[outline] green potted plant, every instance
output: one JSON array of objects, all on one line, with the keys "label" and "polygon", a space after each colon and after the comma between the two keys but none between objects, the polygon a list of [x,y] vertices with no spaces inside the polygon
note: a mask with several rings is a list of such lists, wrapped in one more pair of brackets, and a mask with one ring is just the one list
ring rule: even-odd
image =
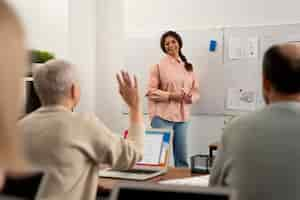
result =
[{"label": "green potted plant", "polygon": [[39,50],[35,50],[35,49],[31,51],[31,59],[32,63],[44,63],[51,59],[55,58],[55,55],[52,53],[47,51]]},{"label": "green potted plant", "polygon": [[30,77],[32,76],[32,74],[33,68],[50,60],[55,58],[55,55],[51,52],[46,51],[44,50],[40,50],[34,49],[30,51],[31,63],[31,65],[30,65],[26,75]]}]

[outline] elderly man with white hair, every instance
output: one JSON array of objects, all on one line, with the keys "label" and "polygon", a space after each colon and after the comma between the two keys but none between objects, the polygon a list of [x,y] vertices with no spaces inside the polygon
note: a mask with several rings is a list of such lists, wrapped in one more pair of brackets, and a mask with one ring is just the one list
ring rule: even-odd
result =
[{"label": "elderly man with white hair", "polygon": [[37,168],[45,170],[46,174],[42,182],[37,199],[70,199],[74,200],[79,199],[92,200],[96,199],[96,195],[98,184],[98,168],[99,164],[107,164],[118,169],[125,169],[129,168],[142,158],[144,135],[144,126],[140,103],[136,78],[132,81],[131,77],[125,72],[121,72],[121,75],[117,75],[119,87],[119,91],[123,99],[129,107],[130,113],[130,121],[129,134],[126,140],[115,134],[93,115],[72,112],[74,108],[78,103],[80,98],[80,90],[75,71],[74,66],[67,62],[62,60],[51,60],[34,71],[34,86],[43,106],[20,121],[19,126],[25,138],[25,151],[29,159]]}]

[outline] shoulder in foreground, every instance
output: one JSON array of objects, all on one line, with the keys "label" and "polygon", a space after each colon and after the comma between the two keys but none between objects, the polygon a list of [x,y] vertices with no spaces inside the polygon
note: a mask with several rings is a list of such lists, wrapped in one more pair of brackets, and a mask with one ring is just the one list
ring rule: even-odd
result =
[{"label": "shoulder in foreground", "polygon": [[240,123],[241,121],[245,121],[245,120],[247,121],[251,119],[257,117],[255,116],[260,115],[261,112],[265,112],[264,110],[266,109],[264,108],[260,109],[258,109],[253,111],[242,113],[244,114],[234,115],[233,117],[230,124],[233,123]]},{"label": "shoulder in foreground", "polygon": [[229,121],[225,128],[225,130],[232,129],[233,127],[233,129],[237,127],[243,127],[248,126],[256,122],[257,121],[259,121],[264,114],[265,113],[267,112],[268,108],[269,107],[265,107],[261,109],[260,109],[247,113],[241,115],[235,116]]}]

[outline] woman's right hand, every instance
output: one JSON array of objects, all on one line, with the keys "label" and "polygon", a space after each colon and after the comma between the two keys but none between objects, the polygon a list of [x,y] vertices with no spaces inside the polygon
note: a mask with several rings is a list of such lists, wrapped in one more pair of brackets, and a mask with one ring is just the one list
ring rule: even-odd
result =
[{"label": "woman's right hand", "polygon": [[169,95],[169,100],[178,101],[179,102],[183,101],[184,96],[185,94],[183,90],[182,90],[178,92],[171,92]]},{"label": "woman's right hand", "polygon": [[192,94],[185,94],[183,98],[184,102],[187,104],[192,104],[193,100],[192,102]]},{"label": "woman's right hand", "polygon": [[128,72],[121,71],[119,75],[118,73],[116,76],[118,81],[119,88],[119,92],[125,102],[129,107],[131,109],[135,110],[139,110],[140,102],[138,90],[138,85],[136,76],[133,77],[134,81],[131,80],[133,79],[129,76]]}]

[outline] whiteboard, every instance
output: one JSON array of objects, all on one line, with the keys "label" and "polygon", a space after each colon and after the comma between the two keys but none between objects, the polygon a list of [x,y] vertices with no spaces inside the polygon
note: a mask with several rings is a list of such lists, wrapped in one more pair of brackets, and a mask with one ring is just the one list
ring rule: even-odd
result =
[{"label": "whiteboard", "polygon": [[[224,111],[224,78],[223,55],[223,29],[208,29],[210,30],[176,31],[182,36],[183,42],[183,47],[182,51],[189,61],[193,64],[195,72],[198,76],[200,84],[200,101],[193,105],[191,110],[192,114],[222,114]],[[162,33],[158,33],[151,36],[140,37],[128,35],[127,39],[125,41],[125,67],[129,72],[137,75],[140,85],[140,90],[142,95],[144,112],[145,110],[147,113],[147,98],[144,97],[147,85],[149,72],[151,66],[159,63],[159,62],[164,55],[160,48],[160,37]],[[213,52],[209,52],[209,46],[210,40],[217,40],[217,49]],[[125,107],[123,111],[126,111]]]},{"label": "whiteboard", "polygon": [[[196,115],[203,114],[215,115],[232,114],[234,115],[252,111],[264,106],[262,95],[262,60],[265,50],[274,44],[295,41],[300,41],[300,24],[289,24],[285,25],[260,26],[244,27],[235,27],[215,29],[197,30],[190,30],[176,31],[183,37],[183,52],[192,64],[199,78],[200,90],[200,101],[192,106],[192,114]],[[129,33],[125,41],[125,65],[128,71],[137,75],[139,80],[141,93],[143,97],[143,107],[145,112],[147,112],[147,100],[144,96],[146,91],[150,66],[158,63],[164,54],[160,49],[160,39],[161,33],[143,36]],[[254,92],[253,105],[250,110],[229,109],[227,105],[228,103],[228,95],[232,88],[241,88]],[[231,54],[232,48],[231,38],[239,39],[241,48],[241,57],[238,59],[233,59]],[[247,57],[248,40],[257,38],[257,57]],[[209,46],[210,40],[217,40],[217,48],[215,52],[209,52]],[[124,105],[123,112],[127,112]]]}]

